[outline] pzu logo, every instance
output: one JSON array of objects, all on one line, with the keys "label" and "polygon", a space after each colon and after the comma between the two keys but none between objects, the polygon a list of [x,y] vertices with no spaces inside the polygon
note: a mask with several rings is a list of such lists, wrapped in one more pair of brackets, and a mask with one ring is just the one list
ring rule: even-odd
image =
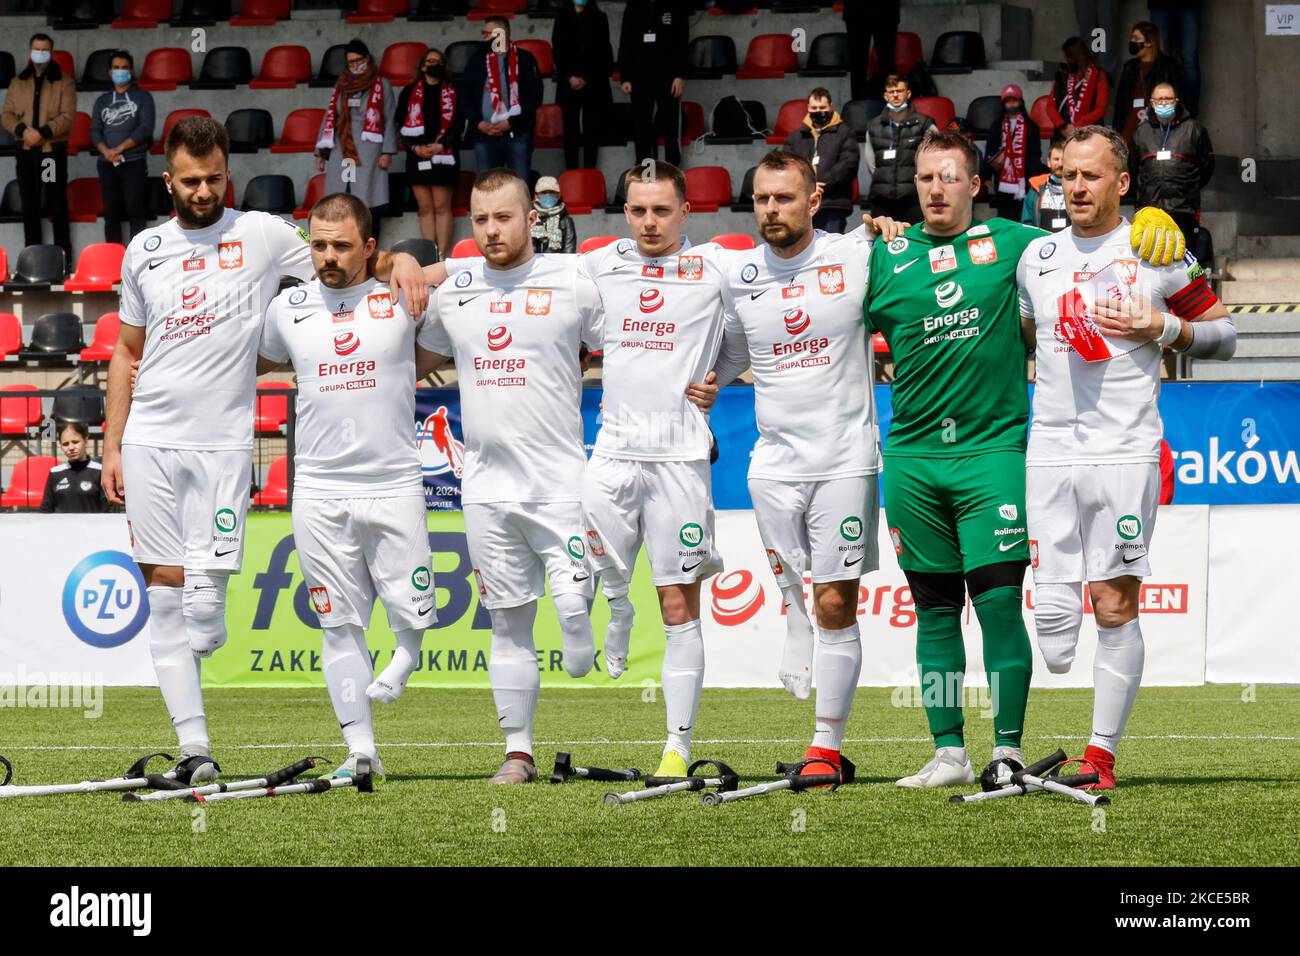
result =
[{"label": "pzu logo", "polygon": [[94,647],[111,648],[125,644],[141,630],[150,615],[144,581],[134,561],[126,554],[116,551],[100,551],[87,556],[70,573],[65,583],[62,602],[63,615],[69,628],[78,639]]}]

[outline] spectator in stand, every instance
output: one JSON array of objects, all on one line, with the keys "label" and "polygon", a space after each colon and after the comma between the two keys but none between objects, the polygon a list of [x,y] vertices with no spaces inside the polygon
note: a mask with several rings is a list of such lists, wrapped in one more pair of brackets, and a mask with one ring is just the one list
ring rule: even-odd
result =
[{"label": "spectator in stand", "polygon": [[447,75],[446,58],[441,50],[431,48],[426,53],[411,84],[405,87],[398,96],[395,114],[402,143],[407,153],[406,176],[417,204],[421,235],[436,244],[440,258],[447,258],[451,248],[454,224],[452,202],[459,175],[458,151],[460,147],[463,122],[455,89]]},{"label": "spectator in stand", "polygon": [[497,167],[509,168],[527,181],[531,164],[535,115],[543,100],[543,89],[539,66],[531,53],[511,42],[509,21],[498,16],[484,20],[481,36],[484,42],[484,56],[473,56],[467,65],[459,90],[461,107],[467,119],[478,171],[484,171]]},{"label": "spectator in stand", "polygon": [[899,221],[914,224],[921,222],[922,214],[914,179],[916,172],[916,150],[927,131],[936,125],[931,117],[916,111],[910,105],[911,93],[906,79],[891,73],[886,79],[884,92],[886,109],[867,123],[867,136],[875,157],[869,200],[873,217],[884,215]]},{"label": "spectator in stand", "polygon": [[[382,77],[365,43],[354,38],[345,47],[346,68],[337,81],[324,114],[317,144],[317,170],[326,173],[325,194],[343,192],[354,195],[373,211],[389,204],[388,172],[397,147],[393,94],[388,80]],[[378,240],[379,218],[375,215],[372,235]]]},{"label": "spectator in stand", "polygon": [[995,185],[992,194],[994,206],[999,217],[1019,222],[1030,179],[1046,171],[1041,156],[1041,146],[1038,127],[1025,110],[1023,92],[1017,84],[1008,84],[1001,93],[1004,110],[1002,121],[994,126],[988,141],[985,173]]},{"label": "spectator in stand", "polygon": [[1100,40],[1102,45],[1096,56],[1101,67],[1108,75],[1113,72],[1118,61],[1116,45],[1118,34],[1117,0],[1074,0],[1079,35],[1090,45],[1096,40]]},{"label": "spectator in stand", "polygon": [[565,165],[568,169],[579,168],[579,145],[582,145],[582,167],[597,168],[600,141],[606,130],[612,100],[611,79],[614,67],[608,19],[593,0],[575,0],[572,4],[564,6],[557,14],[552,36],[557,88],[556,101],[562,110]]},{"label": "spectator in stand", "polygon": [[1069,224],[1062,182],[1063,150],[1067,138],[1062,129],[1058,129],[1053,135],[1049,148],[1048,171],[1030,179],[1029,188],[1024,200],[1021,218],[1021,222],[1054,232],[1066,228]]},{"label": "spectator in stand", "polygon": [[1130,34],[1129,50],[1134,56],[1125,63],[1116,87],[1112,126],[1121,133],[1127,145],[1132,146],[1132,137],[1135,130],[1147,117],[1147,102],[1155,86],[1160,83],[1172,83],[1176,89],[1181,89],[1184,83],[1183,69],[1178,61],[1161,50],[1160,32],[1153,23],[1144,21],[1136,24]]},{"label": "spectator in stand", "polygon": [[1081,38],[1076,36],[1068,39],[1061,48],[1065,56],[1065,68],[1056,72],[1048,113],[1055,130],[1063,128],[1067,137],[1073,133],[1075,127],[1104,123],[1110,96],[1109,80],[1105,72],[1098,67],[1090,50]]},{"label": "spectator in stand", "polygon": [[543,176],[537,181],[533,206],[538,218],[531,229],[534,251],[541,253],[573,253],[577,251],[576,228],[562,200],[558,181],[552,176]]},{"label": "spectator in stand", "polygon": [[1181,104],[1174,87],[1168,83],[1159,83],[1153,90],[1147,120],[1135,130],[1130,158],[1135,171],[1136,199],[1138,207],[1155,206],[1167,212],[1186,236],[1188,249],[1195,250],[1194,235],[1198,227],[1201,204],[1201,190],[1211,178],[1216,163],[1208,131]]},{"label": "spectator in stand", "polygon": [[830,90],[819,86],[809,94],[807,113],[800,128],[790,133],[784,144],[785,148],[806,160],[812,165],[817,179],[817,191],[821,197],[821,205],[813,220],[813,227],[832,233],[844,233],[853,205],[853,186],[856,181],[860,152],[854,134],[833,107]]},{"label": "spectator in stand", "polygon": [[[881,99],[884,83],[882,79],[896,73],[895,57],[896,37],[900,20],[900,0],[874,0],[867,2],[860,0],[849,0],[843,4],[843,17],[849,45],[849,70],[852,99]],[[871,44],[876,48],[877,72],[868,77]]]},{"label": "spectator in stand", "polygon": [[39,510],[44,513],[100,513],[112,510],[101,486],[101,463],[87,454],[88,429],[83,423],[58,423],[58,433],[60,445],[67,459],[66,463],[56,465],[49,472]]},{"label": "spectator in stand", "polygon": [[618,62],[622,91],[630,96],[634,123],[635,159],[658,158],[658,138],[664,139],[664,158],[671,164],[681,166],[681,99],[683,95],[689,40],[689,4],[680,0],[642,0],[624,5]]},{"label": "spectator in stand", "polygon": [[1164,42],[1165,48],[1181,62],[1185,76],[1185,84],[1180,89],[1184,106],[1192,116],[1199,116],[1200,77],[1198,52],[1202,7],[1201,0],[1149,0],[1148,9],[1151,22],[1156,25]]},{"label": "spectator in stand", "polygon": [[[131,237],[143,231],[149,220],[147,156],[153,138],[155,107],[151,94],[138,88],[133,82],[133,58],[126,49],[113,52],[109,73],[114,88],[96,98],[91,114],[91,143],[99,154],[97,169],[104,209],[104,233],[106,242],[128,244]],[[129,223],[129,234],[123,235],[123,222]]]},{"label": "spectator in stand", "polygon": [[[54,242],[65,249],[69,264],[73,261],[67,200],[67,144],[76,116],[76,92],[74,78],[66,75],[52,58],[53,42],[49,34],[37,33],[30,38],[29,64],[10,82],[4,101],[2,123],[17,142],[16,177],[22,202],[25,245],[42,243],[42,221],[47,211],[42,208],[45,204],[53,224]],[[46,175],[44,165],[46,159],[53,159],[53,179]]]}]

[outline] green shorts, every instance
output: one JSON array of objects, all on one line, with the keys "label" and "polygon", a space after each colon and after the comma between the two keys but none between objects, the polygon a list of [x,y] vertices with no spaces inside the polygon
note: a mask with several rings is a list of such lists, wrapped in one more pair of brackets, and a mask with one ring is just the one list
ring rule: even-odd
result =
[{"label": "green shorts", "polygon": [[902,569],[930,573],[962,573],[995,563],[1030,560],[1025,515],[1026,477],[1024,452],[992,452],[968,457],[930,458],[886,456],[882,475],[888,527]]}]

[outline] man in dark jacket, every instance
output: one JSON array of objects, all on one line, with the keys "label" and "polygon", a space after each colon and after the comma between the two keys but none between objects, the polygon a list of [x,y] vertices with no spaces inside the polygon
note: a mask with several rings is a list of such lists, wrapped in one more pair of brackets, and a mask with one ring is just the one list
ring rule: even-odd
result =
[{"label": "man in dark jacket", "polygon": [[[882,87],[882,78],[895,72],[895,51],[897,32],[900,19],[900,0],[845,0],[842,15],[849,43],[849,71],[852,99],[879,99]],[[870,49],[874,42],[878,72],[868,81]]]},{"label": "man in dark jacket", "polygon": [[511,42],[509,20],[493,17],[483,23],[484,55],[471,57],[463,75],[458,95],[459,104],[466,117],[479,171],[501,166],[510,168],[527,181],[531,165],[532,142],[535,114],[542,103],[543,89],[539,66],[532,54]]},{"label": "man in dark jacket", "polygon": [[867,132],[876,160],[869,196],[872,216],[890,216],[899,221],[915,224],[921,221],[922,213],[914,180],[916,172],[916,150],[927,131],[935,126],[933,119],[912,109],[910,105],[911,93],[906,79],[891,73],[885,80],[885,110],[867,124]]},{"label": "man in dark jacket", "polygon": [[1156,85],[1163,82],[1172,83],[1177,90],[1185,84],[1183,68],[1179,61],[1161,50],[1161,34],[1153,22],[1143,21],[1135,24],[1131,32],[1128,49],[1132,56],[1123,66],[1115,91],[1112,127],[1121,133],[1127,145],[1132,146],[1132,136],[1137,127],[1147,119],[1148,100]]},{"label": "man in dark jacket", "polygon": [[596,0],[574,0],[573,4],[566,4],[557,14],[552,36],[552,43],[557,87],[556,100],[562,111],[565,165],[568,169],[579,168],[579,146],[581,142],[584,168],[596,168],[599,144],[605,132],[612,99],[610,80],[614,67],[608,19],[597,7]]},{"label": "man in dark jacket", "polygon": [[621,29],[618,65],[623,91],[630,96],[633,114],[636,161],[658,157],[657,139],[662,136],[665,144],[664,157],[670,164],[681,166],[681,99],[683,95],[689,40],[689,4],[680,0],[639,0],[625,5]]},{"label": "man in dark jacket", "polygon": [[808,161],[816,173],[818,191],[821,195],[821,207],[812,220],[814,227],[833,233],[844,233],[853,205],[853,187],[856,180],[860,156],[859,147],[853,132],[833,108],[830,91],[819,86],[809,94],[808,111],[801,127],[788,135],[784,147]]},{"label": "man in dark jacket", "polygon": [[[144,230],[149,219],[147,156],[153,137],[155,110],[152,95],[133,83],[133,59],[127,50],[117,50],[110,60],[110,75],[114,88],[96,98],[91,114],[91,144],[100,153],[97,168],[104,208],[104,233],[106,242],[127,244],[132,236]],[[130,233],[124,236],[122,230],[123,221],[129,222]]]},{"label": "man in dark jacket", "polygon": [[1153,89],[1146,121],[1134,131],[1131,161],[1135,169],[1137,206],[1155,206],[1167,212],[1187,237],[1189,248],[1194,248],[1192,238],[1196,229],[1201,204],[1200,193],[1213,174],[1215,163],[1210,137],[1202,124],[1190,115],[1179,101],[1175,88],[1170,83],[1160,83]]}]

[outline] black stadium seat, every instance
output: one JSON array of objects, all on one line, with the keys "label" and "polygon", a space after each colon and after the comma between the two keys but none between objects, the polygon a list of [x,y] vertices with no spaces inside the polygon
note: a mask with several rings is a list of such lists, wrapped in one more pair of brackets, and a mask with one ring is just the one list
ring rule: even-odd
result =
[{"label": "black stadium seat", "polygon": [[484,53],[484,44],[480,41],[459,41],[449,44],[445,49],[445,53],[448,72],[453,78],[459,79],[463,74],[468,64],[473,57]]},{"label": "black stadium seat", "polygon": [[184,0],[178,20],[172,21],[172,26],[188,27],[199,26],[213,26],[219,22],[224,23],[230,19],[232,12],[230,0]]},{"label": "black stadium seat", "polygon": [[740,100],[745,116],[741,116],[734,108],[721,110],[722,100],[714,109],[711,126],[710,143],[720,145],[743,145],[762,139],[768,127],[765,106],[758,100]]},{"label": "black stadium seat", "polygon": [[688,50],[688,66],[686,76],[690,78],[718,78],[736,73],[738,66],[735,42],[730,36],[706,35],[691,40]]},{"label": "black stadium seat", "polygon": [[757,167],[750,167],[743,176],[736,200],[731,207],[733,211],[753,211],[753,183]]},{"label": "black stadium seat", "polygon": [[77,84],[77,90],[102,92],[112,88],[112,83],[109,75],[112,57],[114,49],[98,49],[89,54],[84,64],[81,77]]},{"label": "black stadium seat", "polygon": [[335,44],[326,49],[322,57],[320,69],[316,77],[309,83],[309,87],[333,87],[346,65],[346,44]]},{"label": "black stadium seat", "polygon": [[68,387],[59,390],[53,401],[51,416],[57,423],[72,422],[81,423],[92,428],[100,426],[105,420],[105,396],[102,389],[91,387]]},{"label": "black stadium seat", "polygon": [[983,69],[987,64],[983,39],[981,33],[970,31],[955,31],[942,33],[936,40],[929,68],[929,73],[939,75],[968,73],[976,69]]},{"label": "black stadium seat", "polygon": [[296,207],[293,182],[288,176],[277,174],[267,174],[252,177],[245,186],[241,208],[246,211],[260,211],[277,214],[291,214]]},{"label": "black stadium seat", "polygon": [[228,117],[225,124],[229,135],[231,153],[254,153],[260,150],[269,148],[275,140],[275,134],[272,116],[267,110],[261,109],[246,108],[233,111]]},{"label": "black stadium seat", "polygon": [[198,79],[191,83],[191,89],[232,89],[239,85],[247,85],[253,77],[251,57],[248,49],[243,47],[225,46],[212,48],[206,55]]},{"label": "black stadium seat", "polygon": [[110,0],[61,0],[50,5],[50,12],[54,19],[52,25],[55,31],[95,29],[101,25],[109,23],[114,17],[114,3]]},{"label": "black stadium seat", "polygon": [[61,283],[67,274],[67,264],[66,253],[61,246],[50,244],[28,246],[20,252],[10,280],[5,288],[42,288]]},{"label": "black stadium seat", "polygon": [[977,139],[984,139],[989,135],[994,127],[998,125],[1003,115],[1003,108],[1001,98],[996,95],[974,97],[967,108],[966,119]]},{"label": "black stadium seat", "polygon": [[161,176],[157,176],[148,178],[148,188],[149,210],[152,217],[168,217],[173,210],[173,203],[171,197]]},{"label": "black stadium seat", "polygon": [[438,247],[433,241],[422,238],[408,238],[394,244],[391,250],[394,253],[402,252],[412,255],[424,268],[433,264],[438,260]]},{"label": "black stadium seat", "polygon": [[880,100],[859,99],[850,101],[843,106],[840,112],[842,120],[853,129],[859,142],[865,141],[866,135],[867,123],[881,113],[884,108],[884,102]]},{"label": "black stadium seat", "polygon": [[828,77],[845,75],[849,68],[849,42],[847,33],[826,33],[815,37],[809,50],[805,68],[799,71],[799,76],[812,77]]},{"label": "black stadium seat", "polygon": [[615,187],[611,201],[605,206],[605,211],[611,214],[622,213],[626,198],[626,174],[637,167],[633,167],[620,173],[614,181]]},{"label": "black stadium seat", "polygon": [[447,21],[462,17],[469,11],[469,0],[418,0],[415,10],[407,19],[416,22]]},{"label": "black stadium seat", "polygon": [[559,11],[565,4],[566,0],[527,0],[526,12],[530,18],[545,18],[552,19],[556,17]]},{"label": "black stadium seat", "polygon": [[22,208],[21,195],[17,179],[10,179],[4,187],[3,193],[0,197],[0,223],[7,222],[22,222]]},{"label": "black stadium seat", "polygon": [[0,88],[7,88],[16,72],[15,67],[15,61],[12,53],[7,50],[0,50]]},{"label": "black stadium seat", "polygon": [[81,321],[75,314],[68,312],[42,314],[33,325],[28,347],[19,353],[20,361],[42,364],[66,363],[70,357],[75,358],[85,346]]}]

